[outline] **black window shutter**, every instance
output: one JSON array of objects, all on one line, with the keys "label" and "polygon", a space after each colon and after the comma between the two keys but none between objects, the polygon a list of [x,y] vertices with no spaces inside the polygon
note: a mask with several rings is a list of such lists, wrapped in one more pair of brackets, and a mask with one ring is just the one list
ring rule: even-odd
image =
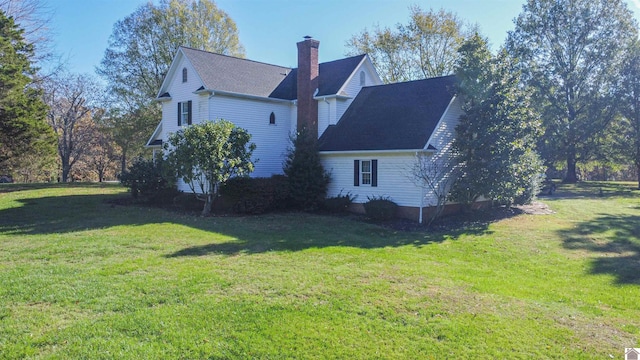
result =
[{"label": "black window shutter", "polygon": [[371,173],[372,171],[371,178],[371,186],[373,187],[377,187],[377,177],[378,161],[376,160],[372,160],[371,163]]},{"label": "black window shutter", "polygon": [[178,114],[177,121],[177,125],[179,126],[183,125],[181,123],[181,104],[182,103],[178,102],[177,107],[177,116]]},{"label": "black window shutter", "polygon": [[360,165],[360,161],[358,160],[354,160],[354,186],[359,186],[359,176],[360,168],[359,170]]},{"label": "black window shutter", "polygon": [[191,125],[192,123],[192,102],[190,99],[188,102],[188,125]]}]

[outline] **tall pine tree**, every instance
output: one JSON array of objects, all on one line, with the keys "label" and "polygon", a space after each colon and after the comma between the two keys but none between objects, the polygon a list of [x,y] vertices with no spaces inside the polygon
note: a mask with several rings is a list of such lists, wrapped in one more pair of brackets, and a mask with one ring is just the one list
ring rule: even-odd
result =
[{"label": "tall pine tree", "polygon": [[45,122],[46,107],[41,98],[41,92],[31,85],[35,70],[30,62],[34,55],[33,46],[25,42],[23,35],[24,31],[17,26],[12,18],[6,16],[4,12],[0,11],[0,173],[13,174],[26,160],[34,155],[39,159],[55,157],[55,136],[52,130]]}]

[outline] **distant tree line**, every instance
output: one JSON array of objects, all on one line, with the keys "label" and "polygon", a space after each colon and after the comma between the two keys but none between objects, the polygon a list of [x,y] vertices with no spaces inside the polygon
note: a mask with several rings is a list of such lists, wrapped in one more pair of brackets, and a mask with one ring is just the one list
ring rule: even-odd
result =
[{"label": "distant tree line", "polygon": [[[475,25],[466,23],[452,12],[410,6],[408,23],[362,30],[347,41],[347,54],[368,53],[385,83],[456,74],[460,82],[457,90],[467,114],[459,127],[455,149],[459,175],[454,196],[471,199],[484,195],[507,202],[522,198],[534,172],[543,172],[541,162],[550,175],[562,174],[564,182],[577,182],[580,175],[603,178],[636,175],[640,181],[640,51],[638,26],[624,0],[527,0],[504,44],[493,54]],[[116,23],[97,73],[105,84],[88,75],[75,74],[58,66],[50,66],[47,74],[40,68],[46,53],[48,12],[40,0],[0,0],[1,52],[0,61],[0,175],[9,174],[22,181],[93,179],[111,178],[126,169],[132,159],[145,154],[143,145],[161,118],[160,107],[154,99],[179,45],[241,57],[245,55],[234,21],[211,0],[168,0],[141,5],[130,15]],[[497,182],[487,189],[487,179]]]}]

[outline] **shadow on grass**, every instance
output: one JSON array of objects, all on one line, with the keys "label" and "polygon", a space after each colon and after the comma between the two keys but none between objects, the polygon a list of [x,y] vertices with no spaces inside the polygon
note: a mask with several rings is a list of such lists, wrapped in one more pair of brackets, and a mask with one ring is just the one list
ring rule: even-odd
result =
[{"label": "shadow on grass", "polygon": [[[188,247],[167,255],[165,257],[198,256],[213,254],[235,255],[243,253],[252,254],[274,251],[298,251],[314,248],[337,247],[353,247],[367,249],[412,245],[421,246],[467,235],[476,235],[488,232],[488,223],[477,223],[451,231],[439,230],[430,234],[427,230],[415,231],[401,231],[355,220],[348,216],[344,217],[295,213],[288,213],[241,217],[201,217],[161,209],[138,206],[119,206],[109,202],[124,196],[121,194],[109,195],[69,195],[15,199],[20,205],[0,210],[0,233],[14,236],[48,234],[57,234],[122,226],[138,226],[151,224],[170,223],[186,226],[214,234],[220,234],[231,239],[204,245]],[[149,235],[170,241],[166,234],[156,233],[151,228]]]},{"label": "shadow on grass", "polygon": [[575,184],[559,184],[557,189],[553,195],[541,194],[540,199],[568,198],[570,199],[589,198],[608,198],[612,197],[629,198],[637,198],[640,194],[640,190],[638,190],[637,183],[627,182],[616,182],[594,181],[587,182],[582,182]]},{"label": "shadow on grass", "polygon": [[[486,226],[463,229],[448,233],[435,233],[429,234],[413,232],[396,232],[378,226],[350,220],[343,220],[329,216],[315,215],[310,217],[309,221],[316,223],[313,225],[301,224],[299,233],[294,234],[280,233],[273,233],[268,235],[243,233],[236,241],[217,243],[188,247],[167,255],[168,258],[181,257],[195,257],[213,254],[233,255],[246,254],[254,254],[275,251],[298,251],[315,248],[338,247],[348,247],[366,249],[407,246],[411,245],[419,247],[448,240],[455,240],[464,235],[480,235],[487,232]],[[320,232],[311,235],[309,227],[318,226],[318,223],[333,226]],[[280,215],[277,220],[284,221],[290,221],[286,217],[307,216],[298,214]],[[223,234],[236,236],[238,231],[228,231]],[[338,229],[344,227],[343,231]]]},{"label": "shadow on grass", "polygon": [[590,274],[607,274],[615,276],[617,284],[633,284],[640,285],[640,216],[633,215],[613,216],[603,214],[593,220],[581,223],[573,229],[560,231],[560,234],[563,238],[565,249],[584,250],[598,254],[591,262]]},{"label": "shadow on grass", "polygon": [[[108,200],[115,199],[123,195],[86,195],[70,195],[17,199],[18,206],[0,210],[0,233],[10,233],[20,235],[52,234],[73,232],[82,230],[95,229],[118,225],[133,225],[141,223],[141,219],[136,216],[122,216],[126,213],[117,211],[114,206],[107,203]],[[50,188],[59,186],[54,185]]]}]

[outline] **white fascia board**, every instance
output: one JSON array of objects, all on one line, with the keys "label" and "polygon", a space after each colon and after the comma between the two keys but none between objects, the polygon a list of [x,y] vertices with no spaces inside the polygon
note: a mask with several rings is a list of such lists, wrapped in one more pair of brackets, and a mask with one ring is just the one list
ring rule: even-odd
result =
[{"label": "white fascia board", "polygon": [[319,151],[319,155],[341,155],[364,154],[369,154],[376,153],[383,154],[387,154],[418,153],[416,152],[428,153],[435,152],[435,150],[427,149],[394,149],[392,150],[359,150],[337,151]]},{"label": "white fascia board", "polygon": [[341,88],[339,89],[338,94],[342,93],[347,85],[359,71],[358,70],[365,66],[369,67],[370,71],[374,76],[375,83],[368,86],[382,85],[384,84],[379,75],[377,71],[373,65],[368,54],[366,54],[361,61],[356,67],[349,77],[343,84]]},{"label": "white fascia board", "polygon": [[149,145],[157,136],[162,130],[162,121],[160,121],[153,133],[146,143],[145,146],[146,147],[157,147]]},{"label": "white fascia board", "polygon": [[437,131],[437,130],[441,125],[445,117],[446,116],[457,97],[455,94],[450,101],[447,107],[441,116],[435,128],[434,129],[425,145],[424,149],[426,150],[429,145],[430,145],[432,138]]},{"label": "white fascia board", "polygon": [[[173,59],[168,71],[163,80],[162,84],[156,97],[157,101],[165,101],[161,99],[167,99],[166,101],[171,100],[171,98],[160,98],[160,95],[164,93],[165,87],[168,86],[169,82],[174,76],[177,70],[177,65],[180,61],[183,58],[190,63],[189,59],[182,50],[181,46],[176,53]],[[204,82],[195,68],[192,63],[191,64],[195,74],[202,86],[205,86]]]},{"label": "white fascia board", "polygon": [[295,100],[291,100],[272,98],[254,95],[245,94],[225,91],[210,89],[205,89],[194,92],[196,94],[208,94],[211,96],[217,96],[215,95],[234,97],[249,99],[254,100],[267,102],[290,103],[294,103]]},{"label": "white fascia board", "polygon": [[160,95],[164,93],[165,86],[168,85],[169,80],[173,75],[175,72],[175,68],[180,59],[178,58],[181,57],[186,57],[180,48],[179,47],[172,61],[168,71],[164,78],[161,86],[156,97],[158,99],[160,99]]},{"label": "white fascia board", "polygon": [[343,93],[346,86],[353,78],[358,71],[361,67],[368,57],[369,56],[365,54],[365,55],[358,65],[356,66],[350,75],[342,85],[340,89],[337,92],[337,94]]},{"label": "white fascia board", "polygon": [[168,97],[157,97],[157,98],[153,100],[159,102],[165,102],[173,100],[171,96]]},{"label": "white fascia board", "polygon": [[351,99],[354,97],[349,96],[334,94],[335,95],[318,96],[314,96],[313,99],[316,100],[323,100],[335,98],[338,99],[343,99],[348,100],[346,99]]},{"label": "white fascia board", "polygon": [[368,66],[372,69],[373,74],[374,74],[377,81],[378,82],[374,85],[383,85],[384,83],[380,77],[380,76],[377,71],[370,58],[367,53],[366,57]]}]

